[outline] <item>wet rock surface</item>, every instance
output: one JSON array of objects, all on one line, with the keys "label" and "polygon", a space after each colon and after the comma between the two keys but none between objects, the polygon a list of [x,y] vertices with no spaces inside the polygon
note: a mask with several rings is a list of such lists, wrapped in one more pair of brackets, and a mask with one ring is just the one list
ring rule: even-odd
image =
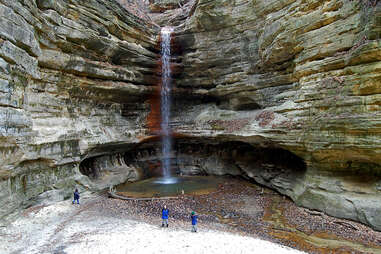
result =
[{"label": "wet rock surface", "polygon": [[[275,145],[292,152],[303,159],[307,165],[305,176],[289,181],[282,179],[275,184],[258,180],[266,177],[267,171],[262,167],[256,180],[292,198],[297,204],[319,210],[334,216],[360,221],[380,230],[380,222],[375,215],[381,211],[374,205],[381,202],[378,187],[380,179],[380,137],[378,127],[380,118],[379,104],[378,73],[380,36],[378,32],[380,25],[377,20],[380,14],[380,3],[365,1],[320,1],[316,3],[300,1],[204,1],[200,0],[192,16],[177,31],[175,38],[183,48],[181,62],[183,70],[179,77],[178,87],[202,90],[213,97],[218,102],[185,108],[175,115],[174,122],[188,122],[185,126],[179,126],[176,131],[187,135],[216,137],[222,139],[241,140],[254,145],[267,146]],[[355,188],[359,183],[370,188],[360,190]],[[297,186],[289,192],[288,185]],[[367,175],[375,180],[368,180]]]},{"label": "wet rock surface", "polygon": [[[290,197],[296,204],[318,210],[337,217],[359,221],[381,231],[380,202],[381,183],[380,104],[380,1],[276,1],[221,0],[175,1],[106,1],[100,0],[80,1],[58,0],[20,1],[0,0],[0,123],[0,218],[49,196],[59,201],[70,195],[73,188],[100,190],[123,180],[136,180],[139,167],[116,159],[117,154],[131,151],[157,134],[159,116],[155,110],[159,104],[157,96],[160,82],[159,25],[176,24],[173,42],[174,104],[171,121],[176,135],[209,141],[213,139],[214,145],[222,146],[228,142],[242,142],[256,148],[285,150],[301,159],[307,167],[303,174],[278,167],[274,170],[274,162],[251,161],[250,165],[236,156],[220,156],[216,153],[197,154],[200,149],[180,154],[179,161],[184,161],[184,172],[200,173],[202,168],[209,174],[243,174]],[[81,172],[80,163],[102,157],[94,166],[95,171]],[[149,9],[150,4],[165,8],[156,13]],[[101,172],[98,182],[91,178],[97,170]]]}]

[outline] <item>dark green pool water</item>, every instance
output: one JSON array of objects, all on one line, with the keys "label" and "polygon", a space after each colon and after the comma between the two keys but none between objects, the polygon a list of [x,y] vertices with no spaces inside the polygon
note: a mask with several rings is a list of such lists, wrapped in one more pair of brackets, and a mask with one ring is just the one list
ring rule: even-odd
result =
[{"label": "dark green pool water", "polygon": [[128,197],[140,198],[153,197],[170,197],[177,196],[183,194],[188,194],[197,195],[206,194],[217,190],[219,185],[223,183],[225,179],[224,177],[204,176],[187,176],[185,177],[157,178],[150,178],[145,180],[132,183],[126,183],[116,186],[116,193]]}]

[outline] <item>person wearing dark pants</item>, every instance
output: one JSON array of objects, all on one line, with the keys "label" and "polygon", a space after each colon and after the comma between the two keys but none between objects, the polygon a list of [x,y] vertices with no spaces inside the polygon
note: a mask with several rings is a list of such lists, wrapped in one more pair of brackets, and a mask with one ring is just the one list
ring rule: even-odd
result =
[{"label": "person wearing dark pants", "polygon": [[164,207],[162,210],[162,227],[166,227],[164,226],[168,227],[168,223],[169,211],[166,206],[165,204]]},{"label": "person wearing dark pants", "polygon": [[74,196],[74,201],[73,199],[72,204],[76,204],[75,203],[76,200],[78,205],[79,204],[79,200],[80,196],[78,190],[79,189],[75,189]]},{"label": "person wearing dark pants", "polygon": [[197,232],[197,222],[198,216],[194,214],[196,213],[192,211],[191,215],[192,227],[192,232]]}]

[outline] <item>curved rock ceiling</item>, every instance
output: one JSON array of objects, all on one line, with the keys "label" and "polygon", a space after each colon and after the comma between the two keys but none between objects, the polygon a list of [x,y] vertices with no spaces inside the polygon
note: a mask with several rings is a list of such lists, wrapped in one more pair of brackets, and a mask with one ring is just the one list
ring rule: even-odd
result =
[{"label": "curved rock ceiling", "polygon": [[[158,85],[160,81],[159,26],[170,23],[176,25],[173,42],[173,69],[175,77],[173,127],[181,145],[177,151],[187,163],[190,173],[204,168],[215,174],[242,174],[291,197],[297,204],[322,211],[334,216],[356,220],[381,230],[380,206],[381,200],[381,64],[381,3],[369,1],[235,0],[154,1],[104,0],[46,0],[30,1],[0,0],[0,127],[0,216],[4,217],[16,209],[30,205],[41,196],[56,199],[67,197],[74,186],[96,189],[106,188],[113,182],[142,177],[138,168],[127,160],[139,149],[151,151],[155,146],[156,127],[158,123]],[[113,165],[120,169],[122,177],[94,182],[91,177],[91,160],[101,168]],[[227,153],[225,160],[205,162],[199,150],[206,149],[211,158]],[[304,168],[284,166],[281,162],[293,157]],[[149,157],[160,156],[155,152],[143,152]],[[189,146],[192,152],[182,151]]]}]

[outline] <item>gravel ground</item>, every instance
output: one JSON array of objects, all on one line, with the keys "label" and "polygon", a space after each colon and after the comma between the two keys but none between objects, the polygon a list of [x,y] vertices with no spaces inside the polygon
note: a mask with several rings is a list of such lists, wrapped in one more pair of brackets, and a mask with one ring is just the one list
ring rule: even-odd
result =
[{"label": "gravel ground", "polygon": [[[328,216],[321,213],[298,207],[288,199],[270,190],[233,178],[226,178],[216,192],[203,195],[189,196],[185,195],[176,199],[143,201],[128,201],[108,198],[106,194],[92,195],[81,198],[81,205],[72,205],[70,201],[61,202],[47,207],[41,206],[33,207],[24,211],[23,215],[7,228],[0,228],[0,253],[129,253],[133,251],[153,253],[167,252],[198,253],[266,253],[271,251],[275,253],[299,253],[296,249],[310,253],[381,253],[381,232],[377,232],[361,224]],[[190,212],[195,210],[199,217],[199,234],[190,233]],[[169,228],[161,228],[160,212],[165,203],[170,211]]]},{"label": "gravel ground", "polygon": [[[270,242],[246,236],[211,229],[201,225],[198,233],[191,233],[189,224],[175,223],[168,228],[160,228],[160,220],[149,220],[150,224],[139,220],[127,219],[122,209],[117,217],[110,214],[117,212],[119,207],[114,200],[109,200],[103,197],[90,197],[81,200],[82,204],[73,206],[69,201],[57,203],[46,207],[35,207],[25,212],[23,216],[4,229],[0,230],[0,253],[26,253],[30,254],[37,253],[76,253],[80,254],[91,253],[186,253],[252,253],[256,252],[265,254],[278,253],[283,254],[302,253],[296,250]],[[115,207],[108,207],[110,212],[106,213],[100,208],[113,202]]]}]

